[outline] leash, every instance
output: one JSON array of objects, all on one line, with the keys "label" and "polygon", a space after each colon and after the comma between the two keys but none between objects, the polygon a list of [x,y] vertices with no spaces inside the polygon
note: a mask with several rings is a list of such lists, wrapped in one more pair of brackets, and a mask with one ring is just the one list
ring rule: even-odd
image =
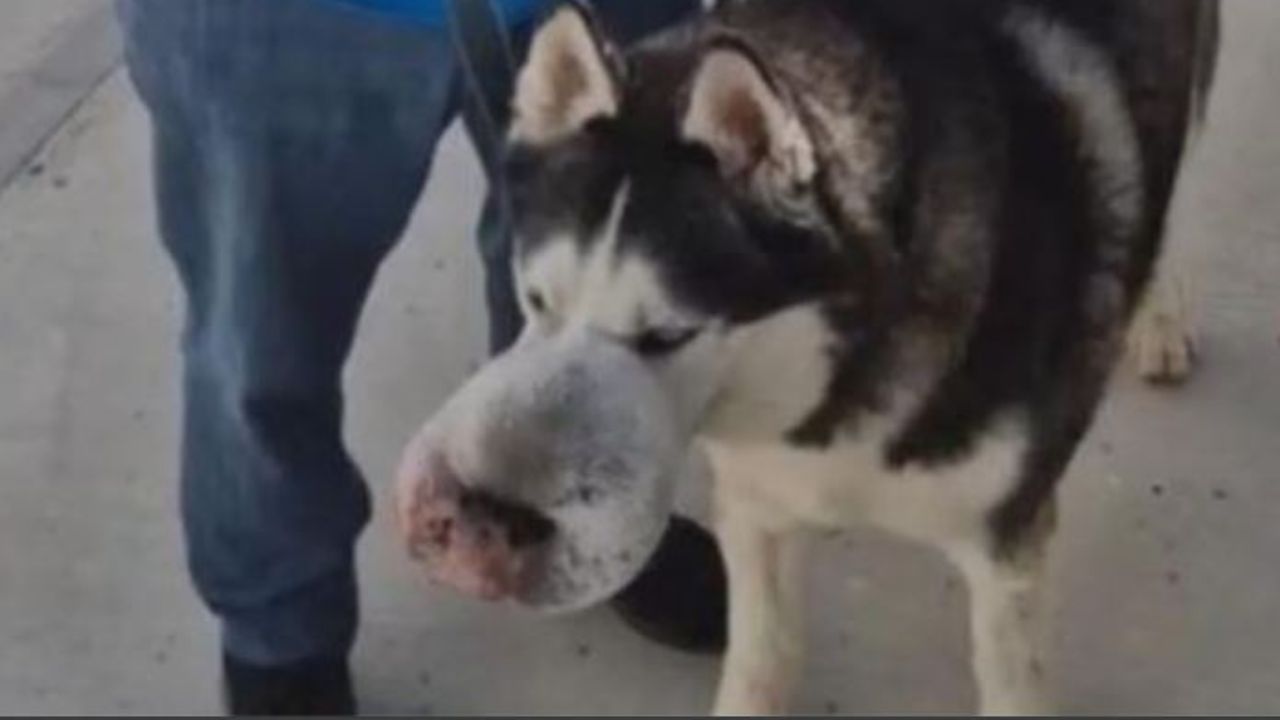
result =
[{"label": "leash", "polygon": [[476,144],[493,191],[501,194],[505,207],[506,192],[502,185],[501,148],[511,117],[510,103],[515,86],[515,62],[505,24],[490,0],[448,0],[449,24],[467,90],[475,101],[479,126],[473,130],[484,136],[477,138]]}]

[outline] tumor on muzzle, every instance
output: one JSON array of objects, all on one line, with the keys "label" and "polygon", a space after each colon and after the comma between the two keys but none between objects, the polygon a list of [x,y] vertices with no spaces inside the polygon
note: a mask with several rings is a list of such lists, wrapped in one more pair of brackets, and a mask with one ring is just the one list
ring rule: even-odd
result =
[{"label": "tumor on muzzle", "polygon": [[[687,438],[681,438],[666,398],[648,367],[629,349],[609,337],[585,330],[524,342],[477,373],[427,423],[405,451],[397,483],[397,504],[402,530],[411,553],[435,580],[487,599],[510,599],[544,610],[578,609],[605,600],[635,577],[658,544],[671,513],[674,483],[684,464]],[[449,524],[448,537],[435,542],[427,522]]]}]

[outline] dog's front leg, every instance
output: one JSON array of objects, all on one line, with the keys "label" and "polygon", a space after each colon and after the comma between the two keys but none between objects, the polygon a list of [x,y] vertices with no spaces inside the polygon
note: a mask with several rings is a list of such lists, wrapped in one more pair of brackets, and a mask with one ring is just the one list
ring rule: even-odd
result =
[{"label": "dog's front leg", "polygon": [[972,663],[978,690],[980,714],[988,716],[1033,716],[1049,714],[1044,661],[1045,620],[1043,602],[1046,545],[1049,534],[1047,530],[1043,535],[1029,538],[1012,557],[992,552],[990,543],[985,541],[956,544],[945,550],[964,578],[970,593],[971,640]]},{"label": "dog's front leg", "polygon": [[800,532],[775,530],[761,523],[748,503],[733,497],[732,479],[717,479],[717,533],[726,564],[729,582],[729,606],[728,645],[715,710],[717,716],[768,715],[785,713],[803,659],[804,629],[804,560],[808,540]]}]

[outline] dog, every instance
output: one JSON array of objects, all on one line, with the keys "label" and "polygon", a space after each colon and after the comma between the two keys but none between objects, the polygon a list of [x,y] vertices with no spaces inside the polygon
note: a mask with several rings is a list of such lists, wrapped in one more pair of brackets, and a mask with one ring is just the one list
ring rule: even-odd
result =
[{"label": "dog", "polygon": [[[514,271],[527,326],[515,348],[469,382],[408,448],[397,483],[401,524],[410,547],[441,579],[486,596],[570,609],[600,598],[638,571],[668,515],[675,465],[636,471],[547,471],[557,460],[527,461],[564,429],[600,448],[661,447],[706,454],[713,475],[714,524],[729,575],[729,644],[714,710],[730,715],[784,713],[803,657],[803,566],[810,531],[872,526],[938,549],[957,566],[970,592],[972,661],[982,713],[1031,715],[1049,709],[1043,653],[1043,565],[1055,524],[1055,489],[1094,417],[1155,270],[1179,167],[1211,85],[1218,32],[1215,0],[792,0],[721,3],[703,16],[623,51],[585,6],[565,4],[538,29],[517,82],[506,166],[517,248]],[[641,427],[666,427],[674,435],[646,446]],[[543,400],[514,402],[530,386]]]}]

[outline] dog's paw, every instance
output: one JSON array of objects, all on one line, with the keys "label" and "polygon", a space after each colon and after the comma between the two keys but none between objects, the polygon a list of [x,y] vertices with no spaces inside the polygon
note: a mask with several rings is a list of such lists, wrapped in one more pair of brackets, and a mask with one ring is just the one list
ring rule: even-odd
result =
[{"label": "dog's paw", "polygon": [[1158,277],[1152,291],[1136,317],[1129,336],[1130,352],[1135,361],[1139,377],[1151,385],[1179,385],[1187,381],[1194,370],[1197,358],[1197,343],[1189,317],[1187,305],[1187,292],[1183,282],[1177,279]]},{"label": "dog's paw", "polygon": [[[794,679],[790,670],[770,669],[759,668],[736,671],[727,667],[722,679],[713,713],[716,717],[769,717],[787,714]],[[732,658],[726,664],[732,666]]]},{"label": "dog's paw", "polygon": [[757,687],[746,693],[722,694],[717,701],[712,714],[716,717],[774,717],[787,714],[787,704],[782,693],[775,688]]},{"label": "dog's paw", "polygon": [[1196,356],[1196,340],[1183,320],[1161,313],[1152,313],[1140,318],[1131,335],[1131,343],[1139,377],[1151,385],[1178,385],[1184,383],[1194,371]]}]

